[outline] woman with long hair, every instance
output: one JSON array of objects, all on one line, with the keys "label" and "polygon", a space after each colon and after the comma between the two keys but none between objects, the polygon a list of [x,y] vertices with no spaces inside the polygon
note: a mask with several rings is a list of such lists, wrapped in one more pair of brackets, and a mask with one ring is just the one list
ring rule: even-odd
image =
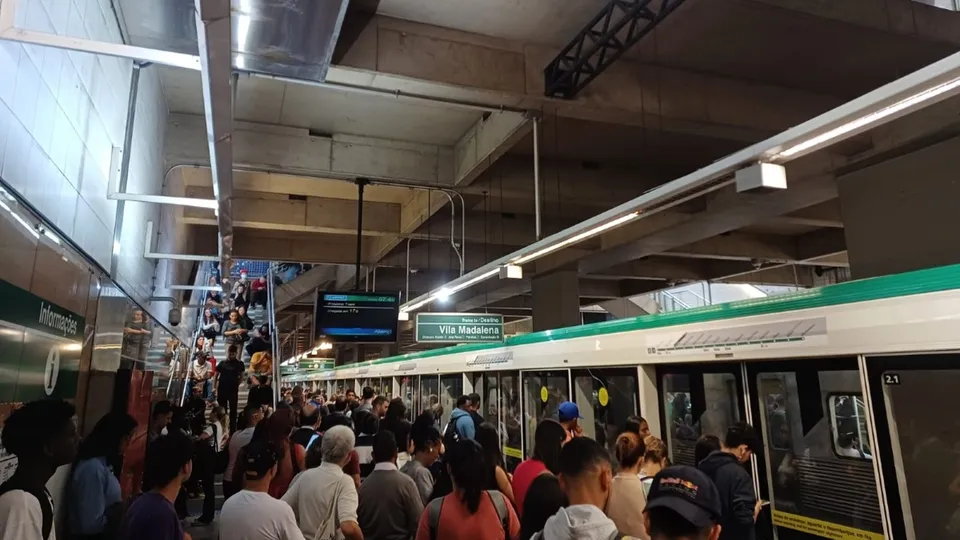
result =
[{"label": "woman with long hair", "polygon": [[[272,496],[279,499],[286,492],[295,476],[305,468],[305,450],[302,446],[292,443],[289,438],[294,424],[292,409],[281,409],[274,412],[271,416],[260,424],[265,426],[260,435],[273,444],[278,457],[277,472],[270,484],[268,492]],[[255,430],[252,440],[258,440],[258,434]]]},{"label": "woman with long hair", "polygon": [[71,474],[68,495],[68,525],[72,538],[82,540],[106,540],[116,538],[123,511],[122,493],[117,475],[122,464],[122,459],[137,426],[136,420],[127,413],[111,412],[99,420],[88,437],[80,445],[76,463]]},{"label": "woman with long hair", "polygon": [[644,521],[644,512],[646,504],[646,495],[639,474],[645,452],[645,446],[638,433],[627,431],[618,436],[615,445],[615,452],[619,467],[619,471],[613,479],[610,496],[606,508],[607,515],[616,524],[618,532],[647,540],[649,536],[646,531]]},{"label": "woman with long hair", "polygon": [[214,341],[216,337],[220,332],[220,321],[214,316],[211,308],[206,308],[204,311],[203,318],[200,329],[203,337],[212,342]]},{"label": "woman with long hair", "polygon": [[513,507],[499,491],[486,491],[483,486],[491,472],[486,463],[483,448],[474,440],[464,439],[447,449],[445,457],[446,465],[453,482],[453,491],[449,495],[432,501],[427,507],[420,520],[416,540],[429,540],[433,538],[456,538],[460,540],[511,540],[519,538],[520,524]]},{"label": "woman with long hair", "polygon": [[412,425],[406,418],[407,412],[406,406],[401,398],[394,398],[389,404],[384,417],[380,423],[380,430],[385,431],[391,431],[395,436],[398,448],[397,467],[402,468],[411,458],[412,451],[411,446],[412,441],[410,437]]},{"label": "woman with long hair", "polygon": [[499,491],[509,500],[511,504],[515,504],[514,496],[510,478],[504,467],[504,461],[500,445],[501,441],[498,433],[492,424],[485,422],[476,427],[475,440],[482,446],[485,462],[490,468],[490,475],[485,483],[485,489]]},{"label": "woman with long hair", "polygon": [[518,508],[522,517],[525,497],[531,484],[539,475],[549,473],[557,476],[559,469],[559,463],[560,451],[567,438],[567,431],[560,423],[549,419],[541,421],[536,428],[534,446],[532,457],[519,465],[514,472],[512,483],[513,494]]}]

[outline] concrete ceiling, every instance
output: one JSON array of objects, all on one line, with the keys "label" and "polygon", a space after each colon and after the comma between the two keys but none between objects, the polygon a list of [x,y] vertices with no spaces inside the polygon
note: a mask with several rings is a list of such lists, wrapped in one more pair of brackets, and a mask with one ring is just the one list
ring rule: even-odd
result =
[{"label": "concrete ceiling", "polygon": [[[543,67],[607,1],[573,0],[560,6],[553,0],[379,0],[376,16],[347,22],[330,77],[342,82],[539,111],[543,233],[557,232],[949,54],[960,47],[960,16],[904,0],[690,0],[572,102],[542,98]],[[238,89],[234,161],[248,169],[235,173],[236,253],[238,257],[342,265],[342,272],[315,272],[325,287],[352,288],[356,246],[356,186],[344,181],[363,176],[417,184],[419,188],[373,185],[366,189],[362,263],[379,269],[378,287],[395,290],[406,286],[408,247],[413,297],[459,276],[460,262],[451,244],[451,206],[438,187],[459,192],[453,239],[468,271],[534,241],[533,145],[529,122],[522,115],[420,104],[243,76]],[[812,285],[820,269],[847,266],[842,210],[837,199],[836,177],[953,129],[960,100],[950,101],[790,164],[788,191],[740,194],[728,186],[524,266],[526,277],[573,269],[580,274],[583,303],[619,299],[689,281],[712,280]],[[203,164],[203,151],[196,150],[202,99],[197,75],[163,68],[161,77],[172,114],[167,136],[167,164]],[[513,315],[530,313],[530,279],[520,283],[488,282],[456,294],[457,309],[488,309]],[[168,186],[168,194],[209,198],[210,174],[204,166],[179,169]],[[215,217],[209,210],[189,209],[179,216],[193,227],[195,253],[215,252]]]},{"label": "concrete ceiling", "polygon": [[[266,124],[306,128],[318,134],[347,134],[427,144],[452,145],[481,118],[482,112],[439,106],[416,104],[387,97],[381,97],[248,76],[239,78],[235,119]],[[161,79],[170,112],[203,115],[203,103],[201,81],[197,73],[177,68],[160,67]]]}]

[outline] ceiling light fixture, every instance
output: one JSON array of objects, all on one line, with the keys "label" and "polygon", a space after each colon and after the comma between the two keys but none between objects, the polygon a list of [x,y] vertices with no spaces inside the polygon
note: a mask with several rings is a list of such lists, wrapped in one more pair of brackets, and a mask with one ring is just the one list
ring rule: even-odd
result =
[{"label": "ceiling light fixture", "polygon": [[773,158],[790,158],[802,152],[814,149],[841,137],[866,128],[872,127],[880,121],[951,91],[960,88],[960,77],[913,95],[889,106],[867,115],[862,116],[819,135],[806,140],[776,154]]},{"label": "ceiling light fixture", "polygon": [[620,217],[604,224],[587,230],[569,238],[546,247],[533,253],[512,260],[510,264],[521,265],[573,244],[577,243],[590,237],[616,227],[634,219],[641,214],[637,211]]}]

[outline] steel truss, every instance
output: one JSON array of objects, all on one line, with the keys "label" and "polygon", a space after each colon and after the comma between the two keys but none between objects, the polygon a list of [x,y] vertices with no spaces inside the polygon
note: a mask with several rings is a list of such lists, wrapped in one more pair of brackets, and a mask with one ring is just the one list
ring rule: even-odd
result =
[{"label": "steel truss", "polygon": [[584,88],[629,49],[651,31],[686,0],[611,0],[609,4],[574,38],[544,70],[546,96],[572,99]]}]

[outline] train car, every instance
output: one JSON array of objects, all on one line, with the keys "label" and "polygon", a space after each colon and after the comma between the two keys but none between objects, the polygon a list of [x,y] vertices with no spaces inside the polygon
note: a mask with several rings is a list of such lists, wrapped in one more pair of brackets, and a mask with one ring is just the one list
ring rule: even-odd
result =
[{"label": "train car", "polygon": [[312,383],[332,392],[371,385],[406,401],[412,414],[428,408],[442,409],[442,422],[446,423],[459,395],[476,391],[483,397],[482,415],[499,429],[510,467],[531,454],[534,427],[541,419],[555,417],[558,403],[571,399],[579,404],[585,434],[611,445],[628,415],[643,414],[656,434],[666,441],[672,463],[693,464],[693,444],[701,434],[722,436],[730,424],[747,420],[762,433],[763,447],[749,466],[758,496],[771,502],[760,538],[905,539],[928,540],[960,536],[960,265],[833,285],[780,296],[521,335],[500,344],[463,345],[346,366],[312,376]]}]

